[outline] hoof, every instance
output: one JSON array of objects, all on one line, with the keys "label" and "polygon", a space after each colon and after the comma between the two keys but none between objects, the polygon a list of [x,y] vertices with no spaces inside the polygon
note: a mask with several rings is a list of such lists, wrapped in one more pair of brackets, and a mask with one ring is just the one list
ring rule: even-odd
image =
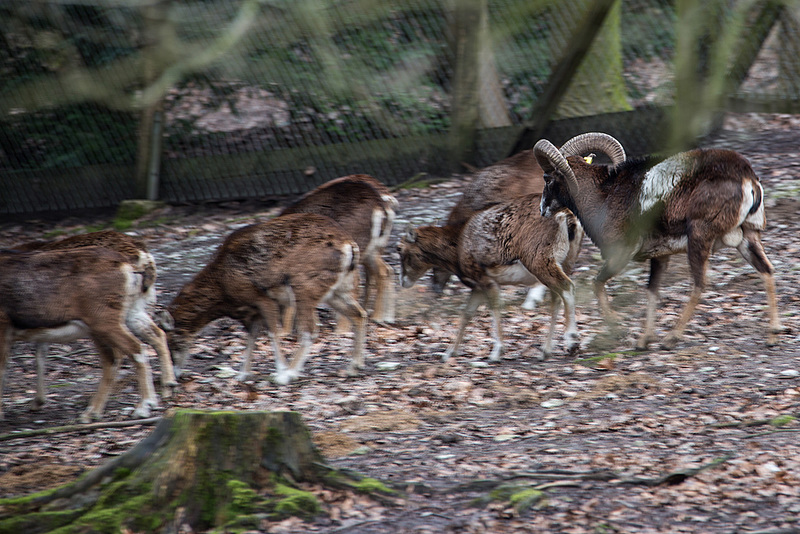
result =
[{"label": "hoof", "polygon": [[144,403],[140,406],[133,412],[132,416],[135,418],[149,418],[151,414],[150,406]]},{"label": "hoof", "polygon": [[652,341],[652,338],[648,336],[641,336],[637,341],[635,347],[637,350],[644,351],[648,350],[649,345]]},{"label": "hoof", "polygon": [[272,376],[274,382],[279,385],[287,385],[297,378],[298,378],[298,374],[289,370],[284,371],[280,371],[276,373]]},{"label": "hoof", "polygon": [[360,376],[360,371],[361,367],[352,366],[352,365],[347,367],[345,371],[345,375],[349,377],[353,377]]},{"label": "hoof", "polygon": [[91,410],[87,410],[81,414],[78,419],[79,423],[87,424],[93,422],[91,421],[100,419],[100,414],[94,414]]},{"label": "hoof", "polygon": [[661,346],[662,350],[673,350],[677,344],[679,340],[677,336],[670,334],[662,341]]},{"label": "hoof", "polygon": [[236,380],[239,382],[245,382],[253,378],[254,374],[251,372],[241,372],[236,375]]}]

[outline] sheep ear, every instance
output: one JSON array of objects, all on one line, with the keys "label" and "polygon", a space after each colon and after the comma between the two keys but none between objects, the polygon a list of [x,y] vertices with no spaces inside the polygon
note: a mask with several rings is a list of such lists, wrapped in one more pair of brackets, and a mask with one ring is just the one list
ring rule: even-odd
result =
[{"label": "sheep ear", "polygon": [[407,243],[411,243],[412,244],[416,242],[417,237],[417,233],[415,228],[409,223],[406,228],[404,239]]}]

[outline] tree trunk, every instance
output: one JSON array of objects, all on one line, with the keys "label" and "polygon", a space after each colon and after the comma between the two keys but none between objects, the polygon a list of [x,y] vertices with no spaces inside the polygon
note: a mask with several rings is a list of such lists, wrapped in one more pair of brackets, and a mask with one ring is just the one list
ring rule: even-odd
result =
[{"label": "tree trunk", "polygon": [[782,98],[793,100],[800,98],[800,57],[797,56],[800,52],[800,9],[787,5],[780,20],[780,44],[779,67]]},{"label": "tree trunk", "polygon": [[[627,94],[623,77],[622,51],[620,33],[621,9],[621,1],[617,0],[612,7],[589,52],[584,58],[561,101],[556,114],[557,118],[576,117],[631,110],[631,106],[627,99]],[[583,6],[589,7],[588,2],[583,2]]]},{"label": "tree trunk", "polygon": [[[310,439],[309,431],[296,412],[215,412],[183,410],[160,422],[153,433],[128,452],[65,486],[30,496],[0,500],[0,533],[47,533],[58,529],[58,533],[118,533],[124,530],[167,534],[177,532],[184,524],[196,531],[223,526],[257,528],[260,520],[292,515],[314,515],[320,510],[314,495],[292,487],[292,482],[323,482],[329,485],[356,488],[365,481],[358,482],[328,467]],[[379,484],[370,483],[369,488],[389,492]]]},{"label": "tree trunk", "polygon": [[480,42],[474,37],[480,34],[481,20],[486,14],[486,0],[463,0],[454,3],[451,28],[454,63],[454,74],[452,84],[452,100],[449,161],[451,169],[457,169],[460,162],[468,161],[474,148],[476,132],[479,125],[480,113],[478,85],[478,77],[480,70]]}]

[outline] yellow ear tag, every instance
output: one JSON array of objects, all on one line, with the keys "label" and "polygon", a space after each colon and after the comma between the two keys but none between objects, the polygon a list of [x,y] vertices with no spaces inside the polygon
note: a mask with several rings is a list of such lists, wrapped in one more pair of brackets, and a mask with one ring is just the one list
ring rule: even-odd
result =
[{"label": "yellow ear tag", "polygon": [[591,164],[593,160],[594,155],[590,155],[583,158],[586,162],[586,163]]}]

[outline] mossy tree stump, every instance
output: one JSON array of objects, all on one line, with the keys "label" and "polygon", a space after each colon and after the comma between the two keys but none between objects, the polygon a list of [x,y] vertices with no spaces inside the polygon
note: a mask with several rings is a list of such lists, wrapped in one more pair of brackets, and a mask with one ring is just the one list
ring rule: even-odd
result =
[{"label": "mossy tree stump", "polygon": [[29,496],[0,500],[0,533],[119,533],[123,527],[136,532],[175,533],[184,523],[198,531],[228,526],[255,527],[264,518],[303,514],[312,515],[320,510],[314,495],[292,487],[294,482],[322,482],[339,487],[359,487],[359,477],[346,476],[327,466],[311,440],[309,431],[296,412],[233,412],[179,411],[173,416],[162,420],[150,435],[128,452],[65,486]]}]

